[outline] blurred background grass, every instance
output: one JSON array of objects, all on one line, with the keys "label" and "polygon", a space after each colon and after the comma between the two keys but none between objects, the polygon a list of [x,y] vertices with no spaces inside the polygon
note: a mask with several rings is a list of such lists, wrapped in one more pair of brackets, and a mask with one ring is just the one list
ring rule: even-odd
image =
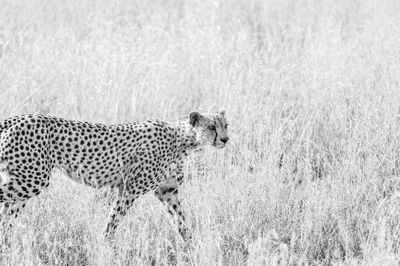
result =
[{"label": "blurred background grass", "polygon": [[[337,0],[287,0],[171,1],[41,0],[0,0],[0,118],[25,113],[39,113],[103,123],[124,123],[155,117],[171,121],[184,118],[191,110],[213,111],[226,108],[230,126],[230,146],[220,151],[208,149],[188,166],[195,176],[186,182],[182,191],[183,203],[196,244],[190,251],[182,247],[180,238],[163,207],[151,195],[141,198],[119,228],[115,250],[104,242],[101,235],[109,209],[99,191],[74,183],[57,173],[49,190],[29,202],[25,212],[17,221],[12,237],[12,249],[4,252],[2,259],[5,264],[133,265],[137,264],[239,265],[256,263],[248,247],[273,231],[277,232],[279,243],[287,245],[290,264],[396,264],[399,258],[400,218],[399,170],[400,52],[400,2],[393,0]],[[199,160],[203,165],[199,171],[196,164]]]}]

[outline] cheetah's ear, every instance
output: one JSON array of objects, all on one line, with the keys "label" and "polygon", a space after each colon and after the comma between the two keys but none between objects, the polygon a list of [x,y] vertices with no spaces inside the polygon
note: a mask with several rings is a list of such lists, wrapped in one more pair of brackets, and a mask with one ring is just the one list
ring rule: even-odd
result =
[{"label": "cheetah's ear", "polygon": [[220,114],[223,116],[225,116],[225,110],[223,109],[219,111],[219,115]]},{"label": "cheetah's ear", "polygon": [[201,114],[197,111],[192,111],[189,115],[189,120],[190,124],[194,127],[199,120],[201,116]]}]

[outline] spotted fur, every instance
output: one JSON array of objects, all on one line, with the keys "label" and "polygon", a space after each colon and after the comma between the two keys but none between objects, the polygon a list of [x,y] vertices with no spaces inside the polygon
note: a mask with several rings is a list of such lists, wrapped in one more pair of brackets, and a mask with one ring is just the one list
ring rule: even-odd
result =
[{"label": "spotted fur", "polygon": [[221,149],[228,140],[226,119],[224,111],[212,114],[201,114],[194,110],[189,116],[189,120],[174,124],[156,120],[151,120],[131,124],[109,125],[73,121],[54,117],[39,115],[23,115],[7,119],[0,124],[0,202],[4,205],[0,218],[16,217],[28,199],[41,193],[44,188],[48,187],[52,171],[55,167],[64,170],[67,175],[74,180],[96,188],[107,187],[118,188],[118,193],[104,233],[108,237],[113,235],[118,223],[132,205],[136,198],[150,191],[154,191],[157,198],[168,206],[169,211],[178,221],[179,230],[183,237],[187,237],[187,231],[183,225],[184,217],[178,198],[178,186],[183,182],[183,163],[189,152],[205,145],[211,145]]}]

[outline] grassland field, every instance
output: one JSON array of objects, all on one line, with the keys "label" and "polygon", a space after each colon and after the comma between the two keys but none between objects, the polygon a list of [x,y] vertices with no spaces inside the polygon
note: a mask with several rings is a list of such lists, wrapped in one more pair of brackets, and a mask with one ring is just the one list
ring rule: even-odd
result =
[{"label": "grassland field", "polygon": [[[392,0],[152,0],[67,0],[0,0],[0,119],[23,113],[49,114],[71,119],[105,123],[127,123],[154,117],[170,121],[185,119],[190,110],[215,111],[225,107],[228,118],[230,141],[224,150],[208,149],[189,161],[186,171],[193,173],[181,190],[182,203],[187,214],[187,223],[196,241],[190,249],[185,246],[163,206],[151,194],[140,198],[117,230],[115,246],[111,247],[102,237],[110,207],[107,193],[73,182],[57,171],[48,190],[29,202],[24,212],[14,223],[10,247],[0,255],[3,265],[159,265],[270,265],[276,250],[268,250],[269,245],[286,247],[286,263],[293,265],[399,265],[400,254],[400,1]],[[273,244],[264,240],[276,232]]]}]

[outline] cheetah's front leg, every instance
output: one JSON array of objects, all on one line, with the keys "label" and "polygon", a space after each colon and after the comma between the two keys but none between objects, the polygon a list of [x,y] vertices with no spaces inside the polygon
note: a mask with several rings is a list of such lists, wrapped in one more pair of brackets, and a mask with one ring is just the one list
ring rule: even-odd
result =
[{"label": "cheetah's front leg", "polygon": [[178,227],[179,232],[185,241],[191,239],[190,233],[185,225],[185,219],[180,202],[178,198],[178,185],[175,180],[171,180],[166,183],[160,186],[155,192],[156,197],[168,207],[168,211],[173,218],[177,221]]},{"label": "cheetah's front leg", "polygon": [[110,239],[114,234],[117,227],[121,220],[126,214],[129,209],[133,204],[134,200],[139,196],[136,194],[130,194],[125,190],[125,186],[122,184],[119,188],[118,195],[114,203],[113,209],[112,210],[109,216],[109,219],[106,228],[104,232],[104,235],[106,239]]}]

